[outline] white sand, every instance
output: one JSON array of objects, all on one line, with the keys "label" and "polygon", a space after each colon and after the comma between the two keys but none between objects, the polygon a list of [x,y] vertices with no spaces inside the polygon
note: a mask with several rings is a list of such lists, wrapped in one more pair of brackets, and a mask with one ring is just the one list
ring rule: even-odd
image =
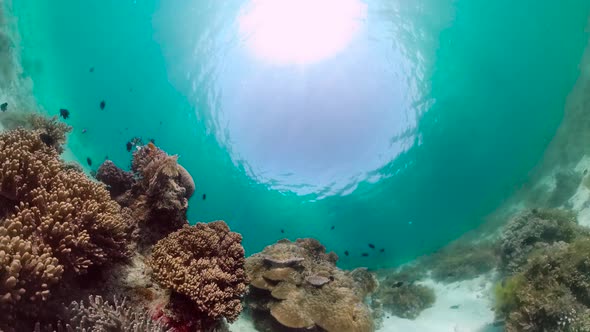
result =
[{"label": "white sand", "polygon": [[[425,310],[414,320],[405,319],[387,314],[384,319],[382,328],[376,331],[381,332],[497,332],[502,331],[501,327],[494,327],[492,324],[494,320],[494,313],[492,309],[492,300],[490,295],[493,285],[493,274],[487,274],[474,279],[448,284],[444,284],[429,280],[421,283],[434,289],[437,297],[434,306]],[[457,310],[450,307],[458,305]]]},{"label": "white sand", "polygon": [[240,316],[234,323],[230,324],[230,331],[233,332],[257,332],[251,320],[243,313]]}]

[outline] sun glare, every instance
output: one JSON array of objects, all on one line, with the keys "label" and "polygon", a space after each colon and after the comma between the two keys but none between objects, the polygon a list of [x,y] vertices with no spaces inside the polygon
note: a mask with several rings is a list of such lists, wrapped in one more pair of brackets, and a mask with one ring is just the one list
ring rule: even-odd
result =
[{"label": "sun glare", "polygon": [[331,57],[346,48],[351,41],[360,30],[366,15],[366,4],[359,0],[252,0],[239,17],[240,36],[244,39],[247,47],[256,57],[272,63],[281,64],[307,64],[317,62]]}]

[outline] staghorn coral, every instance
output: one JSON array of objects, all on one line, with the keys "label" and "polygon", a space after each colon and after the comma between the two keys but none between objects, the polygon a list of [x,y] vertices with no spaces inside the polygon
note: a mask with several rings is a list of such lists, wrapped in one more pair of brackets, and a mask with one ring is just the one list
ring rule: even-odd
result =
[{"label": "staghorn coral", "polygon": [[554,331],[558,332],[573,331],[590,331],[590,259],[588,255],[590,251],[590,238],[580,238],[569,244],[563,243],[557,243],[533,253],[527,264],[523,267],[521,272],[509,278],[497,290],[496,294],[501,296],[496,298],[498,313],[506,318],[506,332],[527,331]]},{"label": "staghorn coral", "polygon": [[[267,247],[261,252],[246,259],[246,268],[251,284],[251,290],[248,296],[248,304],[258,318],[258,325],[277,329],[277,321],[283,328],[345,332],[350,331],[360,332],[373,330],[373,323],[370,310],[363,302],[364,298],[374,290],[377,284],[376,280],[368,271],[361,269],[349,272],[338,269],[335,265],[338,257],[333,253],[326,253],[325,247],[315,239],[299,239],[295,242],[282,240],[273,245]],[[269,315],[274,318],[274,322],[269,322]]]},{"label": "staghorn coral", "polygon": [[186,226],[162,239],[155,245],[150,262],[155,280],[164,287],[172,291],[171,303],[168,307],[175,312],[173,316],[181,315],[186,318],[190,314],[194,326],[209,326],[225,317],[229,321],[235,320],[242,310],[241,298],[246,289],[246,275],[244,269],[244,250],[241,244],[241,235],[230,231],[224,221],[217,221],[208,224],[198,223],[193,226]]},{"label": "staghorn coral", "polygon": [[526,264],[529,254],[534,251],[560,241],[571,242],[577,237],[590,234],[588,230],[578,225],[575,214],[571,212],[563,210],[554,210],[534,209],[512,219],[505,227],[501,236],[500,243],[501,266],[506,272],[511,273],[518,272],[523,265]]},{"label": "staghorn coral", "polygon": [[[167,331],[163,324],[152,320],[146,311],[140,311],[127,305],[124,298],[120,303],[115,297],[112,304],[103,300],[101,296],[89,296],[86,306],[83,301],[77,302],[75,301],[70,304],[66,310],[65,328],[60,325],[60,329],[70,332],[163,332]],[[36,330],[41,330],[38,326]]]}]

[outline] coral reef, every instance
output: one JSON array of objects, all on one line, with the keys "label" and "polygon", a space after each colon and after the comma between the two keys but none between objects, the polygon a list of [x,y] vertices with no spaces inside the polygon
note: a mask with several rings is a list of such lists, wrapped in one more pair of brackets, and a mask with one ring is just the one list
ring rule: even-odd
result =
[{"label": "coral reef", "polygon": [[393,273],[387,273],[386,278],[380,282],[378,290],[373,296],[373,304],[376,308],[385,310],[399,317],[413,319],[417,317],[423,310],[432,306],[436,298],[434,290],[426,286],[416,283],[419,278],[413,273],[408,273],[407,269],[402,269]]},{"label": "coral reef", "polygon": [[150,143],[137,149],[134,153],[132,163],[132,172],[126,172],[118,168],[110,161],[105,161],[99,168],[96,178],[108,185],[112,197],[120,204],[131,209],[139,227],[140,247],[141,252],[150,247],[163,237],[187,224],[186,213],[188,206],[188,201],[195,189],[195,185],[191,176],[182,166],[178,164],[176,156],[170,156],[153,144]]},{"label": "coral reef", "polygon": [[519,271],[522,266],[526,264],[529,254],[534,251],[560,241],[570,242],[578,237],[590,234],[588,230],[578,225],[575,214],[569,211],[561,210],[534,209],[516,217],[506,225],[501,236],[500,243],[501,265],[504,270],[508,273],[514,273]]},{"label": "coral reef", "polygon": [[558,332],[573,331],[590,331],[590,261],[588,257],[590,250],[590,238],[578,238],[572,244],[556,243],[533,254],[521,271],[507,280],[496,289],[498,313],[506,318],[506,331],[510,332],[523,331],[554,331]]},{"label": "coral reef", "polygon": [[456,242],[429,256],[422,259],[420,263],[427,269],[431,270],[431,274],[434,280],[445,282],[453,282],[470,279],[474,278],[493,269],[498,265],[499,261],[498,249],[496,244],[492,242],[468,243]]},{"label": "coral reef", "polygon": [[[46,131],[17,129],[0,133],[0,195],[3,199],[0,209],[1,258],[5,269],[0,274],[3,283],[0,289],[2,300],[2,314],[19,317],[35,315],[38,307],[47,301],[55,285],[65,277],[69,279],[88,272],[90,268],[109,264],[130,255],[133,225],[125,218],[119,205],[112,201],[102,185],[92,182],[82,173],[66,169],[58,157],[59,145],[46,144],[41,137]],[[56,139],[57,144],[63,140]]]},{"label": "coral reef", "polygon": [[249,308],[255,312],[254,316],[260,321],[258,325],[272,328],[317,330],[345,332],[350,331],[360,332],[373,330],[373,322],[369,308],[363,301],[378,285],[375,279],[365,268],[349,272],[338,269],[335,265],[338,258],[334,253],[326,253],[325,247],[315,239],[299,239],[294,242],[282,240],[275,244],[267,247],[261,252],[246,259],[246,270],[251,282],[247,301]]},{"label": "coral reef", "polygon": [[114,199],[120,196],[131,189],[135,183],[135,179],[133,173],[124,171],[116,166],[111,160],[107,160],[97,169],[96,179],[106,184],[109,191]]},{"label": "coral reef", "polygon": [[241,244],[241,235],[230,231],[229,227],[222,220],[207,224],[198,222],[195,226],[186,226],[162,239],[155,245],[150,262],[156,281],[173,292],[172,302],[177,299],[186,299],[181,311],[187,311],[196,321],[193,326],[209,325],[225,317],[230,322],[236,319],[242,310],[241,299],[246,289],[246,275],[244,269],[244,250]]},{"label": "coral reef", "polygon": [[[164,332],[168,330],[161,322],[153,321],[147,311],[140,311],[127,305],[125,299],[120,302],[115,298],[112,305],[100,296],[89,296],[86,306],[83,301],[77,302],[75,301],[70,304],[66,310],[64,322],[60,324],[60,328],[68,331],[75,332],[95,331],[98,332],[104,331],[119,332]],[[39,325],[36,330],[40,330]]]},{"label": "coral reef", "polygon": [[435,300],[435,295],[434,290],[426,286],[411,282],[401,281],[396,274],[385,279],[381,284],[375,296],[380,302],[384,308],[397,316],[404,318],[415,319],[423,310],[428,308],[434,304]]}]

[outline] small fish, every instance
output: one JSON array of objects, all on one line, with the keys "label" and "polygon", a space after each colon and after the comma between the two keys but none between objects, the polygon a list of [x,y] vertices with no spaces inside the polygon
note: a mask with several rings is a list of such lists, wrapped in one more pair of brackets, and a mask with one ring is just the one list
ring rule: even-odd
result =
[{"label": "small fish", "polygon": [[90,73],[94,72],[94,67],[90,67],[89,71]]},{"label": "small fish", "polygon": [[87,161],[86,159],[88,165],[91,166],[92,166],[92,162],[91,158],[87,157]]},{"label": "small fish", "polygon": [[70,115],[70,112],[66,109],[62,109],[64,108],[60,109],[60,116],[64,119],[68,119]]},{"label": "small fish", "polygon": [[202,200],[206,200],[207,197],[206,194],[203,194],[202,196]]},{"label": "small fish", "polygon": [[397,281],[399,282],[395,282],[394,285],[393,283],[391,287],[394,288],[398,288],[404,285],[404,282],[402,281]]},{"label": "small fish", "polygon": [[460,305],[452,305],[451,307],[450,305],[450,309],[459,309]]},{"label": "small fish", "polygon": [[375,246],[373,244],[369,243],[368,245],[371,249],[375,249]]},{"label": "small fish", "polygon": [[284,229],[281,229],[280,232],[284,234],[285,233]]},{"label": "small fish", "polygon": [[108,160],[109,158],[109,156],[107,154],[105,157],[105,160]]},{"label": "small fish", "polygon": [[349,252],[347,251],[344,252],[345,256],[349,256]]},{"label": "small fish", "polygon": [[41,141],[47,145],[48,146],[53,146],[55,142],[55,140],[49,134],[45,133],[41,133],[39,137],[40,137]]},{"label": "small fish", "polygon": [[8,103],[6,102],[5,102],[1,104],[0,107],[0,111],[5,112],[6,112],[8,107]]},{"label": "small fish", "polygon": [[335,226],[331,226],[331,230],[334,230],[335,228]]},{"label": "small fish", "polygon": [[150,143],[155,144],[155,139],[151,138],[150,140],[149,138],[149,142],[152,142]]},{"label": "small fish", "polygon": [[384,250],[383,248],[379,250],[380,253],[384,253],[385,252],[385,248]]},{"label": "small fish", "polygon": [[126,148],[128,152],[132,152],[131,151],[133,147],[133,145],[129,140],[126,144]]},{"label": "small fish", "polygon": [[103,110],[105,109],[106,104],[104,100],[100,102],[100,109]]},{"label": "small fish", "polygon": [[361,256],[364,257],[368,257],[369,256],[368,253],[362,253]]},{"label": "small fish", "polygon": [[87,129],[83,129],[82,132],[84,135],[87,131]]}]

